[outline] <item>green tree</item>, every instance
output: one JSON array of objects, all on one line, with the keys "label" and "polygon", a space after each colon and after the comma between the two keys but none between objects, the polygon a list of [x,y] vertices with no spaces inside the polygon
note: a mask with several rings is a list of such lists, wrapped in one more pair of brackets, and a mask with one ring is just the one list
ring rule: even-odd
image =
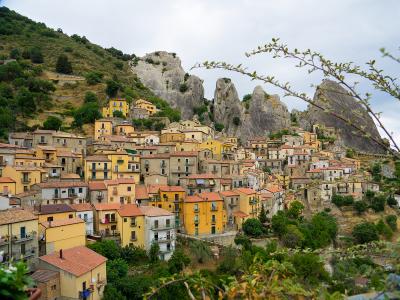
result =
[{"label": "green tree", "polygon": [[386,203],[386,199],[384,195],[382,194],[380,195],[374,196],[371,201],[371,207],[375,212],[379,212],[384,211],[385,203]]},{"label": "green tree", "polygon": [[144,263],[148,262],[148,256],[146,250],[142,247],[133,246],[129,245],[122,248],[121,247],[121,252],[120,254],[122,259],[124,259],[128,264],[133,265]]},{"label": "green tree", "polygon": [[259,219],[253,218],[248,218],[242,225],[242,229],[245,234],[252,237],[260,237],[263,233],[263,226]]},{"label": "green tree", "polygon": [[224,130],[224,125],[220,123],[215,123],[214,126],[216,131],[221,132],[222,132],[223,128]]},{"label": "green tree", "polygon": [[294,219],[298,219],[300,216],[304,208],[304,205],[299,201],[295,201],[290,204],[290,207],[287,212],[287,216],[290,218]]},{"label": "green tree", "polygon": [[283,211],[278,211],[278,213],[273,216],[271,221],[272,225],[272,228],[275,234],[279,236],[277,237],[282,237],[286,231],[287,226],[289,223],[288,217],[286,215]]},{"label": "green tree", "polygon": [[190,245],[191,254],[192,252],[199,264],[200,263],[204,263],[209,260],[212,256],[212,252],[210,248],[207,243],[204,243],[206,242],[195,240],[197,241],[191,241],[189,247]]},{"label": "green tree", "polygon": [[22,114],[27,115],[25,116],[32,115],[36,110],[36,104],[34,100],[34,95],[29,90],[24,87],[18,90],[16,97],[16,103],[22,113]]},{"label": "green tree", "polygon": [[185,83],[181,83],[179,87],[179,91],[182,93],[185,93],[188,89],[188,85]]},{"label": "green tree", "polygon": [[258,218],[261,223],[264,224],[266,223],[268,219],[267,220],[267,215],[265,210],[264,205],[261,205],[261,208]]},{"label": "green tree", "polygon": [[397,216],[395,215],[388,215],[388,217],[387,215],[385,219],[386,221],[386,222],[392,230],[393,231],[397,231]]},{"label": "green tree", "polygon": [[19,59],[21,56],[21,54],[18,48],[14,48],[9,52],[11,53],[9,55],[11,59]]},{"label": "green tree", "polygon": [[373,180],[377,182],[380,182],[382,178],[381,171],[382,173],[382,167],[380,163],[374,163],[371,169],[372,177],[373,175]]},{"label": "green tree", "polygon": [[88,248],[104,256],[108,259],[111,260],[115,260],[119,258],[120,258],[121,253],[121,249],[114,240],[104,240],[102,241],[98,241],[92,244],[88,244]]},{"label": "green tree", "polygon": [[393,207],[398,206],[397,200],[395,198],[393,194],[392,194],[388,196],[387,201],[386,201],[389,206]]},{"label": "green tree", "polygon": [[364,201],[355,201],[353,205],[354,209],[356,210],[359,215],[360,215],[366,211],[368,207],[367,203]]},{"label": "green tree", "polygon": [[114,111],[113,112],[113,117],[121,118],[125,119],[125,117],[123,113],[121,112],[123,111],[116,110]]},{"label": "green tree", "polygon": [[78,109],[73,113],[74,119],[73,125],[76,127],[80,127],[84,124],[90,123],[94,123],[96,119],[100,119],[102,116],[100,112],[99,111],[99,107],[97,103],[87,103]]},{"label": "green tree", "polygon": [[304,236],[303,234],[296,225],[290,224],[286,227],[286,231],[282,238],[283,243],[286,247],[291,248],[301,247],[302,244],[304,240]]},{"label": "green tree", "polygon": [[311,253],[296,253],[290,259],[295,269],[296,275],[303,281],[309,284],[315,285],[328,280],[330,275],[325,271],[323,262],[319,256],[315,254]]},{"label": "green tree", "polygon": [[23,76],[23,69],[19,63],[17,62],[11,62],[6,64],[0,65],[0,81],[13,81],[14,79],[19,78]]},{"label": "green tree", "polygon": [[86,82],[90,85],[94,85],[102,82],[103,74],[99,72],[95,71],[92,71],[85,74],[85,76]]},{"label": "green tree", "polygon": [[242,246],[243,249],[248,250],[251,248],[252,244],[249,237],[245,235],[241,234],[237,234],[239,235],[236,235],[234,241],[236,245],[238,245]]},{"label": "green tree", "polygon": [[72,69],[72,65],[68,58],[65,54],[61,54],[58,58],[56,64],[56,72],[64,74],[72,74],[73,70]]},{"label": "green tree", "polygon": [[179,249],[176,249],[171,257],[168,262],[168,268],[170,273],[172,274],[181,272],[184,268],[184,267],[189,265],[190,263],[190,258],[186,255],[182,249],[178,248]]},{"label": "green tree", "polygon": [[29,54],[29,58],[30,58],[32,63],[36,63],[39,64],[44,62],[43,55],[40,48],[36,47],[34,47],[30,49]]},{"label": "green tree", "polygon": [[103,296],[103,300],[127,300],[127,298],[112,284],[108,283],[105,288],[104,291]]},{"label": "green tree", "polygon": [[356,242],[360,244],[368,243],[374,241],[379,240],[379,238],[377,230],[375,225],[371,223],[367,222],[363,222],[365,223],[357,224],[353,229],[352,234]]},{"label": "green tree", "polygon": [[94,103],[98,103],[98,98],[97,96],[94,92],[88,91],[85,93],[84,102],[85,103],[89,103],[93,102]]},{"label": "green tree", "polygon": [[111,283],[116,282],[121,278],[125,277],[127,275],[128,269],[128,265],[126,261],[120,258],[115,259],[107,261],[107,266],[106,264],[107,270],[107,281]]},{"label": "green tree", "polygon": [[160,260],[159,259],[160,248],[158,244],[159,243],[153,242],[151,246],[149,252],[149,259],[151,263],[154,263]]},{"label": "green tree", "polygon": [[43,125],[43,129],[50,130],[60,130],[62,124],[62,120],[58,118],[53,116],[49,116],[44,122]]},{"label": "green tree", "polygon": [[33,285],[31,278],[27,274],[28,270],[25,264],[21,262],[17,262],[19,263],[8,265],[4,264],[0,266],[0,298],[6,300],[23,300],[27,299],[26,288]]},{"label": "green tree", "polygon": [[120,83],[116,81],[112,80],[108,80],[106,83],[106,89],[105,91],[108,96],[112,98],[117,96],[118,92],[122,87]]}]

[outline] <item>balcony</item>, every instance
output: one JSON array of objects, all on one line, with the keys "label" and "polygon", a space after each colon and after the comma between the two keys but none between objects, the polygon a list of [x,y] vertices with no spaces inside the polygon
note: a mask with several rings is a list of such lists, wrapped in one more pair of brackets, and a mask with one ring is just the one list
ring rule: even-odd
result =
[{"label": "balcony", "polygon": [[171,235],[169,236],[162,237],[155,239],[153,239],[153,242],[162,243],[167,243],[172,241],[172,237]]},{"label": "balcony", "polygon": [[194,224],[199,224],[200,221],[198,220],[194,220]]},{"label": "balcony", "polygon": [[22,184],[27,184],[31,183],[31,178],[22,178],[21,181]]},{"label": "balcony", "polygon": [[104,198],[104,195],[97,195],[96,198],[98,201],[101,200],[105,199]]},{"label": "balcony", "polygon": [[197,213],[201,212],[200,211],[198,208],[194,208],[194,212]]},{"label": "balcony", "polygon": [[216,224],[216,219],[212,219],[211,222],[211,224]]},{"label": "balcony", "polygon": [[24,259],[29,258],[35,256],[36,252],[36,248],[32,248],[30,249],[25,251],[25,253],[22,253],[19,251],[12,252],[12,257],[16,260]]},{"label": "balcony", "polygon": [[114,217],[114,219],[100,219],[100,224],[112,224],[117,223],[117,221]]},{"label": "balcony", "polygon": [[9,238],[7,237],[4,237],[0,238],[0,247],[3,246],[8,245],[9,243]]},{"label": "balcony", "polygon": [[229,203],[229,207],[232,208],[237,206],[237,203]]},{"label": "balcony", "polygon": [[174,225],[170,224],[169,225],[167,224],[163,226],[158,225],[160,226],[154,226],[150,229],[154,231],[165,230],[173,229],[174,227]]},{"label": "balcony", "polygon": [[111,167],[107,166],[108,167],[100,166],[99,167],[95,166],[94,169],[92,165],[89,165],[89,170],[94,172],[98,172],[109,171],[111,170]]},{"label": "balcony", "polygon": [[47,141],[45,140],[41,140],[37,143],[40,145],[46,145],[47,143]]},{"label": "balcony", "polygon": [[131,223],[130,226],[133,227],[137,227],[137,223]]},{"label": "balcony", "polygon": [[211,211],[213,212],[218,211],[218,208],[216,207],[211,207],[210,210]]},{"label": "balcony", "polygon": [[116,230],[113,230],[109,231],[101,231],[99,235],[102,237],[106,237],[105,238],[109,237],[114,238],[112,237],[117,238],[121,237],[120,236],[120,232]]},{"label": "balcony", "polygon": [[19,243],[26,242],[31,240],[36,236],[36,232],[32,232],[21,236],[22,235],[13,235],[12,240],[13,243]]}]

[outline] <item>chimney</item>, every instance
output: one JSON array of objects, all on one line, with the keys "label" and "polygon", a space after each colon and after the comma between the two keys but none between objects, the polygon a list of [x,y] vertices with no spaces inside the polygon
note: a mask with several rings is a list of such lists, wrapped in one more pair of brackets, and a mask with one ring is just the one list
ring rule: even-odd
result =
[{"label": "chimney", "polygon": [[59,258],[62,259],[63,259],[63,251],[61,248],[59,251]]}]

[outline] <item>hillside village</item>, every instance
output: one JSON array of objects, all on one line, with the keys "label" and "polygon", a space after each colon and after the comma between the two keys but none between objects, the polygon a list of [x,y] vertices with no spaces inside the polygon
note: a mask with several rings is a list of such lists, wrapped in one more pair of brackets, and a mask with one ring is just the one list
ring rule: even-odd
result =
[{"label": "hillside village", "polygon": [[[74,75],[62,68],[49,71],[54,65],[46,51],[45,63],[32,60],[33,50],[24,57],[15,51],[14,45],[0,49],[0,100],[3,105],[0,110],[0,254],[0,267],[8,271],[20,264],[33,283],[31,299],[139,299],[143,297],[169,299],[180,296],[185,300],[192,291],[180,282],[193,275],[191,286],[199,287],[196,276],[229,294],[208,299],[230,299],[249,298],[241,290],[253,268],[277,285],[287,287],[291,296],[292,282],[281,284],[288,278],[296,278],[302,285],[295,285],[297,299],[325,298],[326,294],[321,295],[320,284],[325,288],[324,292],[350,295],[387,290],[385,280],[396,273],[400,265],[398,221],[400,198],[400,162],[380,149],[376,153],[349,148],[343,140],[343,129],[315,122],[305,130],[295,114],[290,114],[276,95],[268,95],[259,87],[243,102],[232,120],[224,101],[219,106],[203,98],[201,104],[183,112],[189,116],[182,119],[180,108],[157,96],[129,72],[138,64],[141,69],[144,62],[135,56],[126,55],[113,48],[105,50],[78,36],[73,41],[84,49],[74,59],[89,49],[110,58],[104,60],[117,68],[112,73],[102,64],[105,79],[91,66],[73,63],[81,74]],[[246,106],[255,101],[271,101],[289,116],[278,130],[263,130],[249,135],[242,129],[240,136],[233,134],[244,121],[238,116],[249,115]],[[0,13],[28,28],[39,26],[41,37],[63,39],[63,43],[72,42],[60,30],[55,32],[1,7]],[[272,277],[279,267],[259,269],[259,259],[282,264],[290,262],[298,273],[287,269]],[[239,99],[228,78],[217,81],[218,93],[235,94],[234,104]],[[179,101],[185,100],[188,82],[198,80],[185,73],[180,87]],[[283,299],[281,291],[276,294],[262,294],[261,298]],[[182,285],[174,289],[159,278],[167,278]],[[0,36],[9,37],[16,34],[10,26]],[[166,65],[157,63],[147,57],[146,63],[165,69]],[[217,113],[224,117],[224,125],[214,119]],[[33,102],[27,102],[25,93],[32,93]],[[84,92],[84,101],[69,102],[73,98],[82,98]],[[204,289],[197,292],[204,300]],[[400,278],[394,277],[398,290]]]}]

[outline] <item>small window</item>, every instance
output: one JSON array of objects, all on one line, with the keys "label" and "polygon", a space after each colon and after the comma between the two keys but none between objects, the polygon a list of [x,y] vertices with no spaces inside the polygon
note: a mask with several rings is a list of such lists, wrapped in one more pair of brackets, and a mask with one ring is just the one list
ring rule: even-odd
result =
[{"label": "small window", "polygon": [[73,218],[73,214],[69,214],[69,218],[72,219]]}]

